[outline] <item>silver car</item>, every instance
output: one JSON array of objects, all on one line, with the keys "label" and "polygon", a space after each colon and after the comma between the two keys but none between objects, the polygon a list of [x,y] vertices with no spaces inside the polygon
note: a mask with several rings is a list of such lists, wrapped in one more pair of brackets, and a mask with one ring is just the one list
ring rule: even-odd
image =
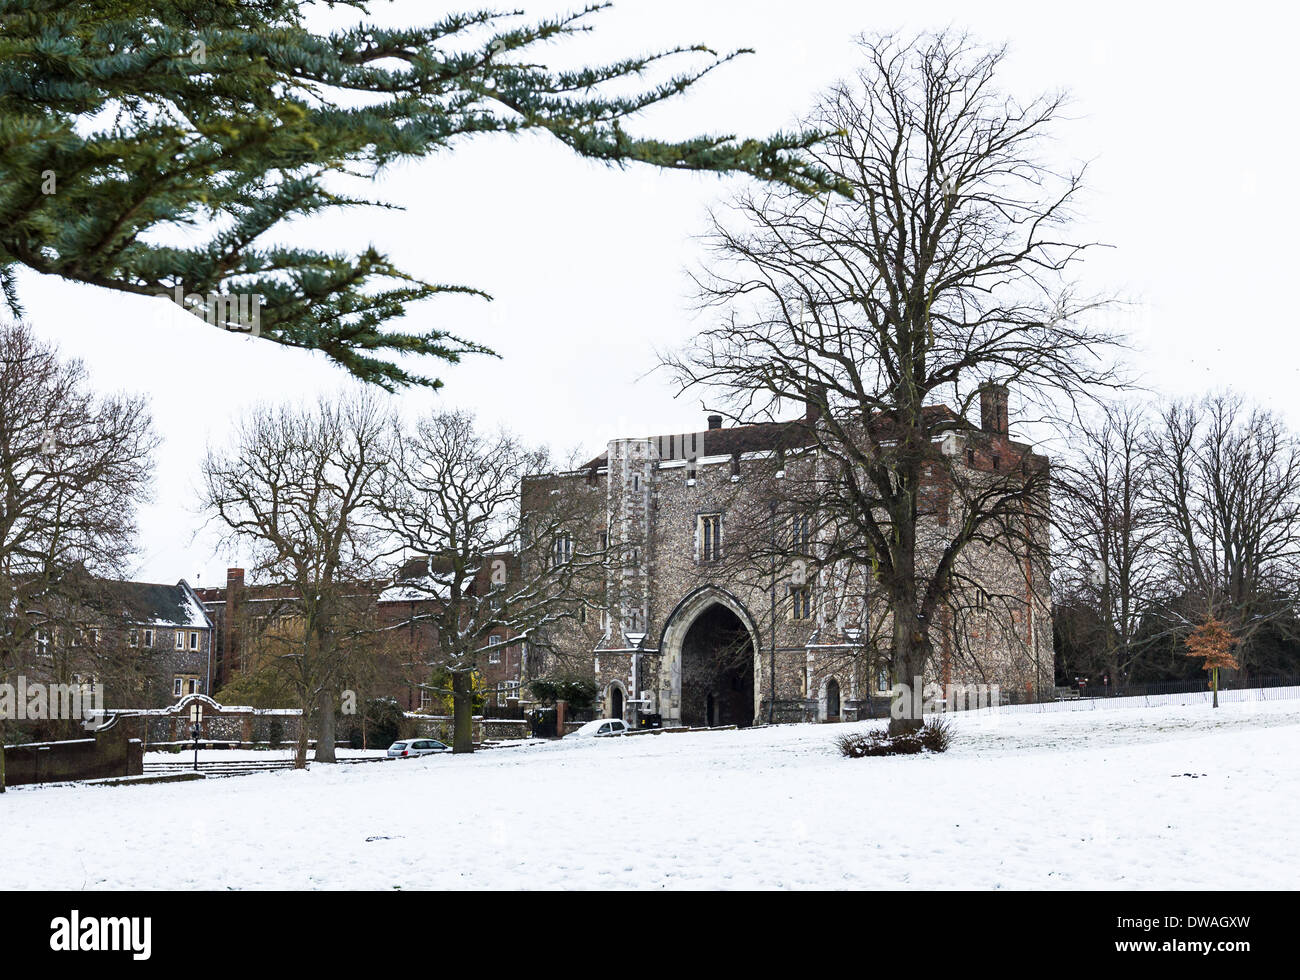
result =
[{"label": "silver car", "polygon": [[435,739],[419,738],[398,741],[392,744],[387,751],[387,757],[392,758],[401,758],[421,756],[452,751],[450,747]]}]

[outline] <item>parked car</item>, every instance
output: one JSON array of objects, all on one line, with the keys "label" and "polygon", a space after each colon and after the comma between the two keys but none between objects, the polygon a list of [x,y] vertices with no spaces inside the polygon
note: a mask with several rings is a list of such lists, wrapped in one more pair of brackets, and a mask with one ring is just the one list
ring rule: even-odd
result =
[{"label": "parked car", "polygon": [[624,734],[633,730],[629,724],[621,719],[599,719],[585,724],[567,737],[606,737]]},{"label": "parked car", "polygon": [[392,758],[400,758],[420,756],[451,751],[450,747],[437,740],[431,739],[409,739],[394,742],[387,751],[387,757]]}]

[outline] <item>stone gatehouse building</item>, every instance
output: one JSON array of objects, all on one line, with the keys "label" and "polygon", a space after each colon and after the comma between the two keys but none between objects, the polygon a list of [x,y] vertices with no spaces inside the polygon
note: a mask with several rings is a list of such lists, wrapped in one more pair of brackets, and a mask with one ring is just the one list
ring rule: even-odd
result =
[{"label": "stone gatehouse building", "polygon": [[[816,532],[796,514],[771,529],[772,541],[790,542],[789,556],[767,558],[755,572],[726,559],[737,550],[736,536],[765,533],[733,515],[774,505],[748,497],[773,495],[774,479],[817,464],[812,417],[723,428],[721,416],[710,416],[705,432],[612,440],[604,453],[577,471],[536,478],[524,485],[524,520],[558,494],[585,496],[590,526],[577,527],[554,544],[554,561],[582,552],[607,554],[603,593],[537,647],[530,673],[571,668],[594,672],[604,714],[629,718],[657,714],[665,725],[712,725],[850,719],[887,714],[892,678],[888,675],[889,617],[864,571],[824,569],[808,578],[799,556],[817,548]],[[1042,550],[1011,540],[968,547],[961,590],[934,628],[935,652],[926,683],[998,685],[1002,697],[1031,698],[1053,689],[1054,663],[1048,571]],[[1006,388],[982,391],[980,424],[971,424],[940,405],[928,410],[947,414],[952,424],[937,447],[947,458],[947,472],[981,476],[1047,466],[1047,460],[1009,433]],[[934,504],[929,530],[941,536],[947,522],[961,519],[936,474],[922,489]],[[1045,543],[1047,528],[1032,529]]]}]

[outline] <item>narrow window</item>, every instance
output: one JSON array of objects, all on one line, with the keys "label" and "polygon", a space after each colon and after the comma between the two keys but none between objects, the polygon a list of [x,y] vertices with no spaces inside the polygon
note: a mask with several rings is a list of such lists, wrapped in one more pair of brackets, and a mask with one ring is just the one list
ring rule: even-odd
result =
[{"label": "narrow window", "polygon": [[805,585],[792,587],[791,591],[792,607],[792,613],[791,618],[796,621],[804,621],[811,618],[811,588]]},{"label": "narrow window", "polygon": [[189,635],[189,646],[191,650],[197,650],[199,647],[199,632],[191,632]]},{"label": "narrow window", "polygon": [[792,551],[797,554],[808,554],[810,538],[810,518],[806,515],[797,515],[793,518],[792,541]]},{"label": "narrow window", "polygon": [[717,561],[722,555],[722,541],[721,514],[703,515],[699,518],[698,538],[699,544],[699,557],[701,561]]},{"label": "narrow window", "polygon": [[174,679],[174,695],[179,696],[182,694],[183,680],[180,676]]},{"label": "narrow window", "polygon": [[178,630],[175,634],[175,649],[182,650],[184,649],[184,633]]},{"label": "narrow window", "polygon": [[151,629],[147,629],[143,631],[143,646],[146,648],[152,648],[154,645],[154,631]]},{"label": "narrow window", "polygon": [[573,543],[571,534],[566,532],[556,536],[554,540],[553,562],[553,566],[557,567],[570,561],[572,557],[572,553]]},{"label": "narrow window", "polygon": [[131,630],[128,634],[128,645],[133,648],[137,647],[139,644],[139,632],[135,630]]}]

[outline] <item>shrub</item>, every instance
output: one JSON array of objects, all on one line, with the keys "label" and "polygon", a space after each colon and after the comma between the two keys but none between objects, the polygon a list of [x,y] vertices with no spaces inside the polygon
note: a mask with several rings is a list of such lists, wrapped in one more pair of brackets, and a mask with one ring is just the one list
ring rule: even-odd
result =
[{"label": "shrub", "polygon": [[919,730],[891,736],[886,729],[873,729],[866,732],[853,733],[840,736],[837,743],[842,755],[849,758],[876,756],[919,754],[926,751],[934,753],[944,752],[950,747],[953,735],[950,720],[940,718],[929,721]]},{"label": "shrub", "polygon": [[282,745],[284,734],[284,727],[282,722],[278,719],[273,719],[269,724],[268,740],[271,748],[277,749]]},{"label": "shrub", "polygon": [[558,676],[539,678],[530,682],[530,691],[537,700],[545,705],[551,705],[560,700],[566,701],[571,709],[578,711],[592,707],[598,697],[599,689],[593,679],[579,675],[563,674]]}]

